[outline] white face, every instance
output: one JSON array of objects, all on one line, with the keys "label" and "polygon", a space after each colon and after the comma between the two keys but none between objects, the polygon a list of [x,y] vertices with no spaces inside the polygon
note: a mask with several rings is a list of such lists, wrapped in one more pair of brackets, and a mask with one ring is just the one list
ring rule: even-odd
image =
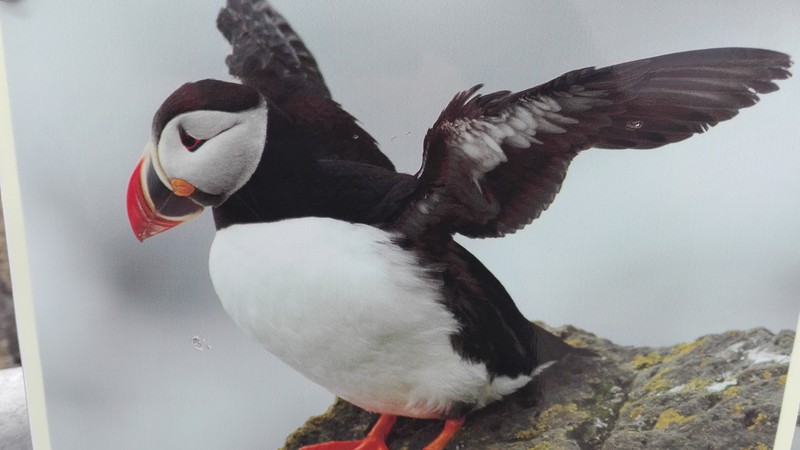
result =
[{"label": "white face", "polygon": [[166,124],[157,145],[148,145],[158,176],[168,188],[174,180],[179,179],[189,183],[197,189],[209,194],[227,197],[243,186],[249,179],[257,168],[266,142],[267,124],[267,109],[263,101],[256,107],[242,112],[228,112],[203,110],[184,113],[177,116]]}]

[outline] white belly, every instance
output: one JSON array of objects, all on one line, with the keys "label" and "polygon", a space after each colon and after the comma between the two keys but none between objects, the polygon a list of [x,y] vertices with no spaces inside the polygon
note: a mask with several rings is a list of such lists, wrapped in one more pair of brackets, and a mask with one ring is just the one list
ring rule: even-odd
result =
[{"label": "white belly", "polygon": [[423,282],[426,276],[413,255],[393,243],[391,234],[373,227],[322,218],[300,218],[273,223],[236,225],[217,231],[210,253],[210,274],[216,291],[226,311],[242,329],[290,366],[345,400],[372,411],[417,417],[437,417],[455,402],[483,405],[524,385],[530,378],[490,380],[484,365],[465,362],[452,349],[449,338],[457,329],[457,321],[439,302],[438,286]]}]

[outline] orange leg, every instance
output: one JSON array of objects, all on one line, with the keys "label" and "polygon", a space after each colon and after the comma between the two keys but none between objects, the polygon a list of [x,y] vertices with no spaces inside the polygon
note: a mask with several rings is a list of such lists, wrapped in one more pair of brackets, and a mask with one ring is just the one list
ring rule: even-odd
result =
[{"label": "orange leg", "polygon": [[386,445],[385,440],[395,424],[397,417],[393,415],[382,414],[366,437],[362,440],[354,441],[337,441],[322,443],[303,447],[299,450],[389,450]]},{"label": "orange leg", "polygon": [[446,446],[451,440],[464,423],[465,418],[460,418],[456,419],[451,419],[446,421],[443,430],[437,438],[424,448],[424,450],[444,450]]}]

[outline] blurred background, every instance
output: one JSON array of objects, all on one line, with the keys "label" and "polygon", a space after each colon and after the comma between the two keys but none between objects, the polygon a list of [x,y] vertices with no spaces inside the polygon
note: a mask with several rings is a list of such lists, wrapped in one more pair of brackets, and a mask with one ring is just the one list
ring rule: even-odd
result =
[{"label": "blurred background", "polygon": [[[182,83],[204,78],[229,79],[224,62],[229,47],[214,27],[220,1],[61,2],[24,0],[0,6],[32,285],[51,437],[55,449],[279,448],[288,432],[327,407],[334,397],[287,368],[240,332],[220,307],[207,275],[207,252],[214,233],[210,214],[142,244],[130,232],[124,205],[127,180],[149,137],[151,117],[164,98]],[[765,327],[773,331],[796,327],[800,305],[800,154],[797,147],[800,76],[779,83],[781,88],[735,118],[685,142],[656,151],[587,151],[574,161],[561,193],[548,211],[524,231],[500,240],[463,241],[503,282],[527,317],[556,326],[572,324],[624,345],[670,345],[729,330]],[[455,92],[483,81],[486,91],[529,88],[575,68],[606,65],[682,50],[727,46],[764,47],[800,56],[800,3],[790,0],[762,3],[744,1],[600,2],[356,1],[320,2],[273,1],[314,53],[335,99],[360,120],[402,172],[415,172],[420,165],[422,136]],[[209,345],[196,350],[193,337]]]}]

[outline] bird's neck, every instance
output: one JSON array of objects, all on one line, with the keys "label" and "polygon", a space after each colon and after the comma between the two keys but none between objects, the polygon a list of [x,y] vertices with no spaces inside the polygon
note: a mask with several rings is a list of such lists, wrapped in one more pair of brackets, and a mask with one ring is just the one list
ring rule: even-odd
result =
[{"label": "bird's neck", "polygon": [[317,167],[312,156],[314,150],[282,112],[270,109],[268,119],[267,139],[263,155],[256,170],[244,186],[230,196],[222,205],[215,207],[213,211],[216,228],[220,229],[238,223],[270,222],[309,214],[315,190],[313,180],[318,178],[315,174]]}]

